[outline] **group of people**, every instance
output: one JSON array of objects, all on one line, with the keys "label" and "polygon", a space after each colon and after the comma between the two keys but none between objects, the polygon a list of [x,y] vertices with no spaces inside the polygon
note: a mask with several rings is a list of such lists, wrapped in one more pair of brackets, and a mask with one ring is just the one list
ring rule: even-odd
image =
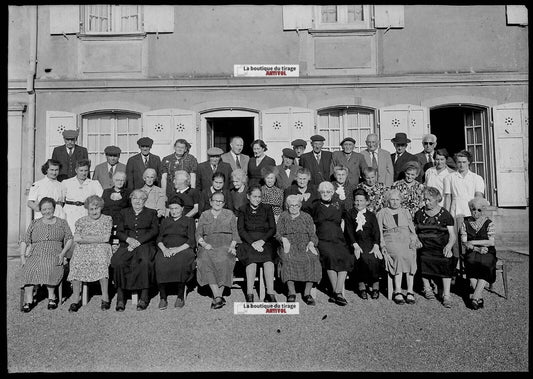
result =
[{"label": "group of people", "polygon": [[[91,179],[87,149],[76,144],[77,131],[66,130],[63,134],[65,145],[57,147],[42,167],[44,178],[34,183],[28,197],[28,205],[36,213],[21,244],[22,279],[25,295],[23,311],[30,312],[34,304],[34,286],[44,284],[48,289],[48,309],[56,309],[58,302],[54,289],[63,279],[65,265],[69,267],[67,280],[72,282],[73,294],[69,310],[76,313],[81,307],[81,283],[99,281],[102,289],[101,310],[110,309],[109,277],[116,288],[116,311],[124,311],[127,291],[140,292],[137,310],[146,310],[150,301],[149,289],[158,285],[160,310],[168,308],[168,285],[177,284],[176,308],[185,306],[185,286],[195,277],[199,286],[208,286],[212,294],[211,308],[218,309],[225,305],[224,289],[232,285],[236,261],[244,265],[246,276],[245,301],[254,302],[253,288],[258,265],[262,265],[266,284],[265,302],[276,302],[274,283],[276,272],[286,285],[288,302],[296,302],[296,283],[303,282],[302,300],[308,305],[316,305],[311,290],[326,272],[330,302],[343,306],[348,303],[344,295],[346,277],[351,274],[357,283],[357,293],[363,300],[380,298],[379,280],[384,268],[394,279],[393,301],[398,304],[415,304],[414,274],[420,274],[423,286],[422,295],[429,300],[438,298],[447,309],[452,306],[450,291],[458,260],[462,258],[471,289],[469,304],[472,309],[483,308],[483,287],[495,281],[494,223],[483,214],[489,203],[484,198],[483,178],[469,170],[472,157],[468,151],[460,151],[451,159],[445,149],[436,149],[436,136],[429,134],[423,137],[423,151],[415,156],[405,151],[409,140],[404,132],[392,138],[396,151],[392,154],[378,147],[378,136],[370,133],[366,139],[367,150],[354,152],[356,140],[348,136],[340,143],[342,150],[331,153],[322,149],[326,138],[317,134],[310,138],[312,151],[304,153],[308,142],[298,139],[282,151],[280,166],[266,154],[267,146],[260,138],[252,142],[253,158],[242,154],[244,142],[240,137],[231,138],[229,153],[215,146],[207,150],[208,160],[199,164],[189,152],[190,144],[182,138],[174,143],[174,153],[161,159],[150,152],[153,142],[148,136],[137,140],[140,151],[124,164],[119,162],[121,150],[115,146],[105,147],[106,162],[97,165]],[[403,274],[406,278],[407,292],[402,293]]]}]

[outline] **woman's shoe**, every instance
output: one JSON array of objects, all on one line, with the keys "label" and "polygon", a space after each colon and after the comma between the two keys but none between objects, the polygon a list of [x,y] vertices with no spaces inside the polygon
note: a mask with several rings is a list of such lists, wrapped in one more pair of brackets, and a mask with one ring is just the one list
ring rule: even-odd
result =
[{"label": "woman's shoe", "polygon": [[310,295],[304,295],[302,299],[307,305],[312,306],[316,305],[316,303],[313,297],[309,294]]},{"label": "woman's shoe", "polygon": [[23,308],[22,306],[22,310],[25,314],[26,313],[30,312],[32,308],[32,304],[30,303],[24,303]]},{"label": "woman's shoe", "polygon": [[246,294],[245,297],[245,301],[249,303],[253,303],[254,301],[254,295],[252,294]]},{"label": "woman's shoe", "polygon": [[277,302],[276,298],[274,294],[269,294],[267,293],[265,297],[265,302],[277,303],[275,302]]},{"label": "woman's shoe", "polygon": [[176,298],[175,306],[176,308],[180,308],[184,307],[185,303],[184,299],[183,299],[179,297]]},{"label": "woman's shoe", "polygon": [[402,293],[400,292],[395,292],[397,293],[393,293],[392,298],[395,303],[399,305],[401,305],[405,304],[405,301]]},{"label": "woman's shoe", "polygon": [[378,299],[380,294],[378,289],[372,289],[370,293],[371,300],[372,299]]},{"label": "woman's shoe", "polygon": [[296,302],[296,295],[294,294],[289,294],[287,297],[287,302]]},{"label": "woman's shoe", "polygon": [[109,310],[110,308],[110,301],[106,301],[102,300],[101,303],[101,310]]},{"label": "woman's shoe", "polygon": [[414,294],[410,292],[407,292],[406,297],[405,295],[405,300],[407,304],[415,304],[416,301],[415,300]]},{"label": "woman's shoe", "polygon": [[480,298],[478,301],[478,305],[480,309],[483,308],[484,308],[484,303],[483,298]]},{"label": "woman's shoe", "polygon": [[221,297],[217,297],[213,300],[211,308],[214,309],[218,309],[222,308],[224,304],[223,305],[222,299]]},{"label": "woman's shoe", "polygon": [[452,308],[451,296],[449,295],[444,295],[442,299],[442,305],[446,308]]},{"label": "woman's shoe", "polygon": [[80,309],[82,305],[80,301],[79,302],[71,304],[68,311],[71,312],[76,312]]},{"label": "woman's shoe", "polygon": [[168,303],[166,299],[160,299],[160,301],[158,307],[160,310],[164,310],[167,309],[168,305]]},{"label": "woman's shoe", "polygon": [[361,289],[357,291],[358,296],[362,299],[364,300],[368,300],[368,298],[367,291],[365,289]]},{"label": "woman's shoe", "polygon": [[344,306],[348,304],[347,300],[343,297],[341,293],[336,293],[335,296],[335,303],[341,306]]},{"label": "woman's shoe", "polygon": [[422,292],[423,295],[425,299],[430,300],[435,300],[436,298],[434,293],[432,289],[430,288],[424,288]]},{"label": "woman's shoe", "polygon": [[148,305],[149,304],[145,301],[141,299],[140,301],[139,299],[136,309],[138,311],[143,311],[147,309]]},{"label": "woman's shoe", "polygon": [[123,312],[125,309],[125,303],[122,301],[117,301],[116,306],[116,311],[119,312]]},{"label": "woman's shoe", "polygon": [[48,300],[48,304],[47,309],[52,310],[57,308],[58,306],[58,300],[57,298],[55,299],[50,299]]},{"label": "woman's shoe", "polygon": [[476,310],[478,310],[480,308],[479,304],[479,300],[474,298],[472,298],[470,304],[471,309]]}]

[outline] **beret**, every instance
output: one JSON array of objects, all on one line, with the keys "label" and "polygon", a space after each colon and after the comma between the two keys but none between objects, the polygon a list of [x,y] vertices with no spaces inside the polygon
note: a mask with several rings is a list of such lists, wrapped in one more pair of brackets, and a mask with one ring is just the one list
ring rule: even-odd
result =
[{"label": "beret", "polygon": [[319,135],[312,135],[314,136],[310,136],[312,137],[310,138],[312,142],[317,141],[325,141],[325,138],[323,136]]},{"label": "beret", "polygon": [[340,146],[341,146],[346,142],[348,141],[354,143],[354,144],[356,143],[355,139],[354,139],[351,137],[347,137],[345,138],[340,142]]},{"label": "beret", "polygon": [[294,147],[299,146],[303,146],[305,148],[307,146],[307,142],[305,140],[301,139],[296,139],[290,143]]},{"label": "beret", "polygon": [[139,139],[138,140],[137,142],[138,146],[150,146],[150,148],[153,144],[153,140],[151,138],[147,137],[143,137]]},{"label": "beret", "polygon": [[118,155],[121,153],[121,149],[119,147],[115,146],[108,146],[104,149],[104,153],[107,155]]},{"label": "beret", "polygon": [[207,150],[207,155],[212,156],[218,156],[223,154],[223,150],[217,147],[212,147]]},{"label": "beret", "polygon": [[284,148],[282,151],[282,155],[289,158],[295,159],[297,156],[295,151],[289,148]]},{"label": "beret", "polygon": [[78,137],[79,133],[77,130],[64,130],[62,134],[62,136],[66,139],[74,139]]}]

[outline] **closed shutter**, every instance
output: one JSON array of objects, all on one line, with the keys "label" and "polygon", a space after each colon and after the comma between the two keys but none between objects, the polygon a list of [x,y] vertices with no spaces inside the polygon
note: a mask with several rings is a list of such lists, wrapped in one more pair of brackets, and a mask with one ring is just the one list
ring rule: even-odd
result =
[{"label": "closed shutter", "polygon": [[[58,111],[46,111],[46,158],[51,158],[53,150],[56,146],[64,145],[64,142],[62,134],[64,130],[73,130],[77,129],[77,117],[74,113]],[[78,140],[77,144],[81,144],[80,138]]]},{"label": "closed shutter", "polygon": [[274,159],[279,165],[281,161],[282,148],[291,148],[291,141],[298,138],[306,140],[309,140],[310,136],[314,134],[314,110],[304,108],[288,107],[281,107],[261,111],[262,138],[267,145],[268,149],[266,154]]},{"label": "closed shutter", "polygon": [[428,117],[428,108],[420,106],[407,104],[400,104],[381,108],[379,112],[380,116],[379,126],[380,132],[381,148],[385,149],[393,153],[395,149],[391,141],[395,134],[401,132],[406,133],[411,142],[408,144],[407,151],[414,155],[422,150],[422,139],[423,135],[429,133]]},{"label": "closed shutter", "polygon": [[528,8],[524,5],[506,5],[506,9],[507,23],[509,25],[519,25],[524,26],[528,25]]},{"label": "closed shutter", "polygon": [[174,31],[174,6],[170,5],[145,5],[143,17],[144,17],[144,31],[147,32],[170,33]]},{"label": "closed shutter", "polygon": [[313,6],[307,5],[283,5],[283,30],[297,30],[308,29],[312,28],[313,24]]},{"label": "closed shutter", "polygon": [[527,172],[528,158],[528,105],[524,103],[512,103],[497,106],[493,108],[494,134],[496,162],[497,198],[499,207],[527,206],[528,180]]},{"label": "closed shutter", "polygon": [[162,109],[143,113],[143,124],[142,135],[149,137],[154,141],[151,152],[162,158],[173,153],[174,149],[174,143],[177,139],[182,138],[188,141],[192,145],[189,153],[193,155],[197,158],[198,147],[195,120],[195,112],[187,110],[175,109]]},{"label": "closed shutter", "polygon": [[79,5],[49,5],[50,23],[50,34],[73,34],[79,32],[80,17],[79,12]]},{"label": "closed shutter", "polygon": [[376,28],[404,28],[404,5],[374,5],[374,20]]}]

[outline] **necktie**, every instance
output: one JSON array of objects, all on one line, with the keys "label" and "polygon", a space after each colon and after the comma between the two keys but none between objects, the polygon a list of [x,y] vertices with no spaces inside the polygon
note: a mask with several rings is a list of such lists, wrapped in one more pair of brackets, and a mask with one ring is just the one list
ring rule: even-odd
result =
[{"label": "necktie", "polygon": [[432,154],[427,153],[429,154],[427,154],[427,159],[430,164],[433,164]]},{"label": "necktie", "polygon": [[239,157],[240,156],[236,155],[236,160],[235,158],[236,162],[236,167],[240,169],[241,168],[240,159],[239,161]]},{"label": "necktie", "polygon": [[109,178],[112,179],[113,175],[113,166],[111,166],[109,170]]},{"label": "necktie", "polygon": [[317,163],[319,166],[320,162],[320,154],[315,154],[316,156]]},{"label": "necktie", "polygon": [[212,166],[212,171],[215,172],[217,168],[217,166],[213,165]]},{"label": "necktie", "polygon": [[73,153],[73,149],[71,148],[69,149],[68,150],[68,155],[71,157]]},{"label": "necktie", "polygon": [[144,157],[144,164],[147,169],[148,165],[148,157],[146,157],[148,156]]},{"label": "necktie", "polygon": [[372,155],[372,167],[376,169],[378,168],[375,154],[377,153],[373,152],[371,153]]}]

